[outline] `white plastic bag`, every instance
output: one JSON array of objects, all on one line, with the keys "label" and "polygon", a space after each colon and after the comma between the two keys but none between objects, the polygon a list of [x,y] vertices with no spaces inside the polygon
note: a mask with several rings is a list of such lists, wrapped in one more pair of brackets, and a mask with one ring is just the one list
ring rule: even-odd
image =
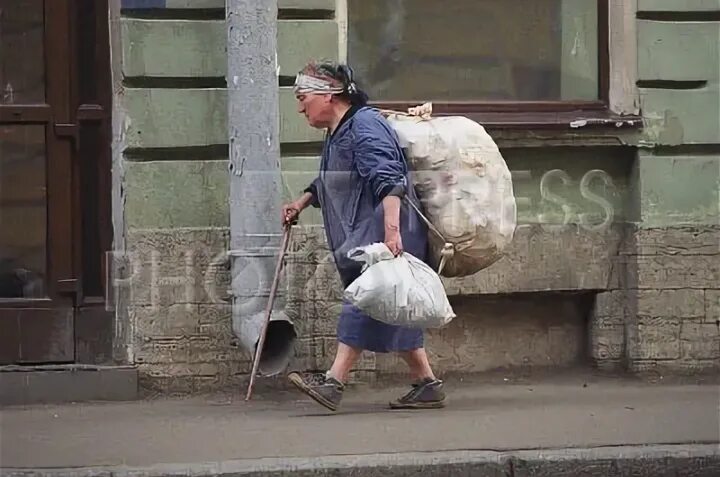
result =
[{"label": "white plastic bag", "polygon": [[364,263],[361,275],[344,290],[344,298],[376,320],[389,324],[418,328],[440,328],[446,325],[456,316],[449,302],[441,279],[427,264],[407,252],[395,257],[385,244],[381,242],[355,248],[348,252],[348,258]]},{"label": "white plastic bag", "polygon": [[462,116],[431,116],[431,104],[426,104],[409,114],[386,111],[387,119],[398,135],[414,174],[413,181],[429,222],[433,227],[429,235],[431,256],[436,265],[445,257],[440,274],[447,277],[468,276],[488,267],[501,258],[513,239],[517,220],[516,204],[510,171],[496,143],[480,124]]}]

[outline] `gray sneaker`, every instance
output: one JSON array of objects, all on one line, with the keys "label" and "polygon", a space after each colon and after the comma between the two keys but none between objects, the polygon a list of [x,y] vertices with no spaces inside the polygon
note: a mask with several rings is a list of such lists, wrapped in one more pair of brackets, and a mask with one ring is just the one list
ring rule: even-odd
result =
[{"label": "gray sneaker", "polygon": [[342,398],[345,386],[339,381],[331,377],[327,377],[326,373],[308,373],[290,372],[288,376],[289,381],[297,387],[301,391],[323,406],[333,411],[337,410]]},{"label": "gray sneaker", "polygon": [[446,396],[443,389],[443,382],[437,379],[426,378],[425,380],[412,384],[412,389],[405,395],[389,403],[391,409],[433,409],[445,407],[446,401]]}]

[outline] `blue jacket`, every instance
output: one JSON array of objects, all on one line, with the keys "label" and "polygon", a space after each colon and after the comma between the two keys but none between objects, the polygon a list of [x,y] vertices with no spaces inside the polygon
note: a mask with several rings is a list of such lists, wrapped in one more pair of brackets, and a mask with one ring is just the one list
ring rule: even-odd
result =
[{"label": "blue jacket", "polygon": [[345,116],[332,135],[325,139],[318,176],[306,190],[313,193],[313,206],[321,208],[328,243],[344,285],[349,285],[360,273],[362,264],[346,258],[348,251],[356,247],[384,241],[384,213],[382,203],[383,198],[390,194],[401,197],[400,231],[405,251],[426,262],[428,242],[426,225],[405,200],[410,199],[422,210],[413,187],[407,162],[395,132],[385,118],[377,111],[369,107],[354,107]]}]

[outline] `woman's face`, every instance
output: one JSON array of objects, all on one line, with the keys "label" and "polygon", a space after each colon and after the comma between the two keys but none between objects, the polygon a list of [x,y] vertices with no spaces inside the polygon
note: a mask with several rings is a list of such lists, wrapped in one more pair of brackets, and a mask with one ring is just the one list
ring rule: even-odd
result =
[{"label": "woman's face", "polygon": [[332,104],[332,94],[301,94],[296,96],[298,103],[298,112],[304,114],[309,124],[313,127],[321,129],[327,128],[331,125],[334,114]]}]

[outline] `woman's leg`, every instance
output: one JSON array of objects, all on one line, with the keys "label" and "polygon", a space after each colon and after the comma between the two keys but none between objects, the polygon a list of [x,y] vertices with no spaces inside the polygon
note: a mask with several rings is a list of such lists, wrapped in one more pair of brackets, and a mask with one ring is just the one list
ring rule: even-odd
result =
[{"label": "woman's leg", "polygon": [[303,392],[320,404],[334,411],[338,408],[342,399],[344,389],[350,372],[360,355],[362,351],[339,342],[334,362],[328,373],[307,373],[291,372],[288,376],[289,380]]},{"label": "woman's leg", "polygon": [[390,401],[390,407],[394,409],[428,409],[445,407],[446,401],[446,396],[443,389],[443,383],[436,378],[430,366],[426,352],[424,348],[419,348],[414,350],[398,353],[407,363],[411,373],[416,380],[411,389],[408,393],[394,401]]},{"label": "woman's leg", "polygon": [[430,379],[435,380],[435,377],[430,365],[426,352],[424,348],[420,348],[415,350],[399,353],[402,358],[407,364],[414,379],[421,380]]},{"label": "woman's leg", "polygon": [[352,347],[351,347],[341,342],[338,342],[337,352],[332,366],[330,370],[330,375],[342,383],[346,383],[349,377],[349,373],[363,351]]}]

